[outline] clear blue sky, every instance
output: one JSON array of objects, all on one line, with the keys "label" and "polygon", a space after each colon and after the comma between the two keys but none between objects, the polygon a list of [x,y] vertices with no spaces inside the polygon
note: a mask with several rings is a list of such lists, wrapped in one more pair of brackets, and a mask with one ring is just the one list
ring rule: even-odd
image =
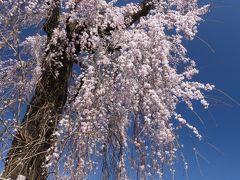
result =
[{"label": "clear blue sky", "polygon": [[[215,85],[219,89],[227,94],[240,103],[240,0],[215,0],[213,1],[205,0],[212,5],[211,11],[204,17],[205,22],[200,25],[199,30],[198,37],[205,41],[215,50],[214,54],[207,45],[197,38],[192,42],[188,42],[187,46],[189,50],[189,55],[197,61],[200,72],[200,74],[195,78],[203,82],[209,82]],[[240,107],[222,94],[216,91],[208,96],[213,100],[210,109],[211,115],[206,111],[199,109],[196,110],[205,122],[207,129],[203,132],[206,136],[207,142],[211,143],[219,149],[223,153],[219,153],[206,143],[198,143],[193,140],[189,140],[187,136],[184,140],[189,147],[185,147],[184,153],[189,163],[189,180],[240,180]],[[198,160],[201,168],[199,168],[191,149],[192,144],[195,144],[203,157],[198,156]],[[181,172],[177,173],[176,180],[186,179]],[[194,117],[194,115],[188,115],[188,118]]]}]

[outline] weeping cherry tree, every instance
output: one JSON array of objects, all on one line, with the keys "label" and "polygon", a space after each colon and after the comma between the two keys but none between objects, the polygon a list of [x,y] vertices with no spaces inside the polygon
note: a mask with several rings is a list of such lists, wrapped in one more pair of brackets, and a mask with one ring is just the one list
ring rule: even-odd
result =
[{"label": "weeping cherry tree", "polygon": [[208,11],[209,5],[200,6],[197,0],[144,0],[138,3],[129,0],[127,5],[115,0],[110,1],[100,0],[0,0],[0,150],[2,177],[15,179],[22,177],[31,180],[44,180],[48,178],[59,179],[84,179],[94,175],[103,179],[127,179],[135,173],[137,179],[141,179],[154,177],[163,178],[165,170],[169,169],[174,175],[174,164],[176,160],[179,148],[178,128],[188,128],[195,136],[201,140],[201,133],[184,118],[184,114],[180,114],[175,110],[178,104],[184,102],[187,108],[194,111],[192,102],[198,100],[206,109],[208,105],[203,93],[213,89],[213,85],[192,81],[192,76],[198,73],[195,61],[187,57],[187,51],[182,41],[194,39],[197,32],[197,26],[202,20],[201,16]]}]

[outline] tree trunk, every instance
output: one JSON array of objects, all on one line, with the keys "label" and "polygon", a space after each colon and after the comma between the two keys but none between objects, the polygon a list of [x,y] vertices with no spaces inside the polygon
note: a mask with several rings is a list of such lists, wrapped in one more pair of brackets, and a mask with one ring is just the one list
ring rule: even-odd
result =
[{"label": "tree trunk", "polygon": [[[24,117],[21,125],[13,140],[11,148],[8,153],[3,177],[15,179],[21,174],[30,180],[42,180],[47,179],[47,169],[43,166],[45,161],[45,157],[50,153],[46,151],[55,144],[53,134],[57,127],[58,122],[67,98],[67,93],[68,81],[72,68],[72,62],[67,55],[64,50],[66,50],[67,46],[61,45],[58,46],[50,45],[49,51],[46,54],[41,77],[36,86],[35,93]],[[48,43],[49,43],[54,29],[58,27],[59,9],[58,3],[56,3],[48,20],[44,28],[48,35]],[[51,59],[49,55],[53,52],[59,52],[63,51],[63,55],[58,55]],[[63,66],[58,66],[59,62]],[[55,75],[57,71],[59,75]],[[63,44],[60,41],[59,44]],[[62,50],[59,48],[65,48]]]},{"label": "tree trunk", "polygon": [[14,138],[12,145],[12,147],[8,153],[7,161],[5,166],[4,177],[16,179],[19,174],[26,176],[29,180],[42,179],[46,179],[47,175],[47,170],[41,166],[45,163],[45,158],[48,153],[47,150],[54,144],[54,140],[53,133],[56,129],[58,122],[60,116],[67,97],[67,92],[68,78],[70,74],[72,66],[70,62],[66,62],[60,61],[64,64],[61,68],[58,68],[59,75],[56,78],[51,70],[53,69],[48,69],[44,71],[41,79],[38,83],[36,89],[34,97],[32,99],[22,123],[21,127]]}]

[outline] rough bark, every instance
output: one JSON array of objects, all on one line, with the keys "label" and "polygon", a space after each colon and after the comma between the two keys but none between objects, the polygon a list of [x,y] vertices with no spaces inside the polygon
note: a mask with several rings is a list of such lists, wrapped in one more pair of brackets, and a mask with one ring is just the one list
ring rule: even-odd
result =
[{"label": "rough bark", "polygon": [[[66,54],[59,55],[50,60],[49,55],[52,52],[59,52],[59,47],[51,45],[48,52],[46,52],[45,61],[43,64],[43,69],[41,77],[36,86],[35,93],[27,109],[27,111],[23,119],[22,124],[14,138],[12,144],[12,146],[8,153],[3,177],[8,178],[17,179],[18,175],[23,175],[30,180],[43,180],[47,178],[47,169],[43,167],[46,155],[48,154],[47,150],[54,144],[54,139],[53,134],[56,129],[58,122],[60,116],[67,98],[67,91],[68,81],[72,67],[72,62]],[[44,27],[45,30],[48,35],[48,42],[50,42],[53,30],[58,27],[59,9],[57,2],[51,14]],[[57,66],[58,63],[62,63],[62,66]],[[54,73],[58,71],[58,76]],[[51,61],[55,63],[48,63]]]},{"label": "rough bark", "polygon": [[42,179],[46,179],[47,175],[47,170],[42,166],[45,160],[46,155],[48,154],[47,150],[54,144],[54,137],[52,136],[57,126],[58,122],[60,116],[67,97],[67,90],[68,78],[70,74],[72,66],[70,62],[61,62],[65,65],[58,69],[59,75],[56,79],[53,72],[49,69],[43,73],[42,79],[38,82],[35,94],[28,108],[21,127],[14,138],[12,145],[12,147],[9,151],[7,161],[5,166],[4,177],[16,179],[19,174],[26,176],[29,180]]}]

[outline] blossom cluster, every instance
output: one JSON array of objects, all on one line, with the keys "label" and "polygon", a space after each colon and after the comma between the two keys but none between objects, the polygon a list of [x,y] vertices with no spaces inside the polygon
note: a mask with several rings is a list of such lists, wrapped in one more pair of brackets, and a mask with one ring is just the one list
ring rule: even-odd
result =
[{"label": "blossom cluster", "polygon": [[[56,177],[76,178],[80,179],[97,172],[102,168],[102,177],[110,176],[119,179],[127,179],[129,173],[126,167],[130,165],[134,170],[144,176],[152,176],[156,175],[162,178],[165,166],[172,168],[176,157],[177,147],[177,131],[172,122],[174,117],[183,126],[192,130],[195,135],[201,139],[201,135],[196,128],[175,111],[178,103],[185,102],[189,109],[193,110],[192,102],[197,99],[206,109],[209,103],[205,100],[203,92],[212,90],[215,86],[192,81],[192,76],[198,73],[195,62],[187,57],[187,51],[183,44],[184,39],[192,40],[197,32],[197,25],[202,21],[201,16],[207,12],[208,6],[199,7],[197,0],[152,0],[146,1],[148,6],[152,7],[148,14],[132,23],[132,16],[144,7],[140,4],[132,3],[125,6],[117,6],[115,1],[107,2],[103,0],[65,0],[60,2],[61,8],[59,27],[54,30],[50,43],[57,45],[59,39],[67,39],[66,21],[73,24],[73,32],[70,43],[66,40],[68,44],[67,54],[72,57],[75,64],[69,84],[68,99],[57,130],[54,134],[58,139],[54,147],[50,147],[53,154],[47,157],[48,167],[55,170]],[[0,22],[0,46],[3,45],[6,49],[3,54],[13,52],[14,56],[10,59],[0,57],[0,92],[2,96],[0,106],[0,116],[5,117],[11,105],[23,112],[19,104],[25,104],[16,100],[19,96],[27,102],[34,93],[34,87],[41,76],[44,55],[48,49],[46,37],[43,33],[28,35],[22,40],[21,36],[25,29],[30,28],[34,25],[38,26],[49,16],[48,11],[54,4],[53,0],[44,1],[36,0],[25,1],[21,0],[16,4],[9,0],[2,0],[5,9],[1,7]],[[16,27],[18,32],[1,31]],[[20,42],[21,53],[15,51]],[[53,52],[48,58],[56,56],[59,52]],[[80,34],[76,29],[84,26]],[[79,43],[81,46],[80,51],[76,53]],[[9,102],[6,106],[4,98]],[[0,132],[4,131],[1,127]]]}]

